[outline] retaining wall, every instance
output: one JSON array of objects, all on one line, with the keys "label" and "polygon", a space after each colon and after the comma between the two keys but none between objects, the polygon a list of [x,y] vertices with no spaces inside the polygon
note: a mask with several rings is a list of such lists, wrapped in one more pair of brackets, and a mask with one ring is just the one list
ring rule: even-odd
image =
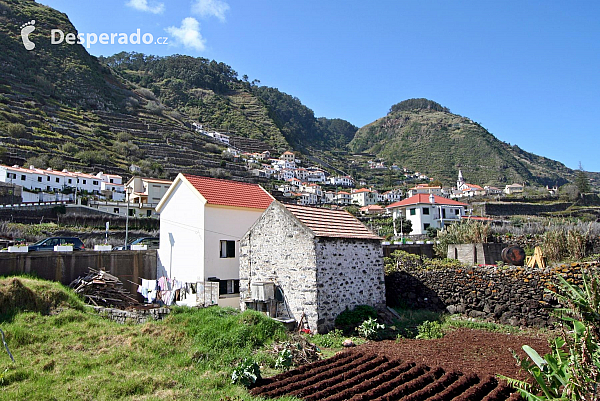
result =
[{"label": "retaining wall", "polygon": [[476,267],[465,269],[454,269],[419,271],[402,271],[389,274],[386,278],[386,292],[388,305],[458,313],[471,317],[483,318],[505,324],[539,327],[552,327],[555,321],[554,317],[550,316],[549,311],[558,305],[550,293],[544,292],[545,288],[554,288],[555,274],[562,275],[568,282],[581,283],[581,272],[589,270],[598,271],[600,263],[596,263],[568,266],[564,265],[551,269],[544,269],[521,267],[500,268],[496,267]]},{"label": "retaining wall", "polygon": [[94,306],[93,309],[98,313],[113,321],[123,324],[131,322],[140,324],[149,321],[161,320],[169,314],[171,309],[167,308],[156,308],[135,310],[129,311],[111,308],[98,307]]}]

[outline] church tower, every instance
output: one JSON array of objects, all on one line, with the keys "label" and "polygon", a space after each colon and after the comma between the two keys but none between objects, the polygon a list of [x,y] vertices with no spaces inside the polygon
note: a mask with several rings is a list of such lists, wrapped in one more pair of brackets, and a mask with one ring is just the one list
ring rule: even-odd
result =
[{"label": "church tower", "polygon": [[462,172],[459,168],[457,183],[457,188],[458,190],[462,190],[462,186],[463,187],[465,183],[462,173]]}]

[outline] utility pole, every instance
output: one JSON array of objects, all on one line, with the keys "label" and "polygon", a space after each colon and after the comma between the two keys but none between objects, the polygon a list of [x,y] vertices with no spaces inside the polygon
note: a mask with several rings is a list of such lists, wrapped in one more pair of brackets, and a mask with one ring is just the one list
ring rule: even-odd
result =
[{"label": "utility pole", "polygon": [[125,238],[124,249],[127,249],[128,241],[128,230],[129,210],[129,196],[131,189],[130,187],[126,187],[126,229]]}]

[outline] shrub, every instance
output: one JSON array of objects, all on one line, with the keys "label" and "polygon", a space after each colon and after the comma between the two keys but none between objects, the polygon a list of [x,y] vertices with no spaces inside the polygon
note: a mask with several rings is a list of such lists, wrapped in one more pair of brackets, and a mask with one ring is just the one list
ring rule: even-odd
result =
[{"label": "shrub", "polygon": [[370,340],[375,340],[379,338],[381,331],[385,330],[385,325],[377,323],[376,319],[370,318],[361,323],[357,328],[357,330],[360,336]]},{"label": "shrub", "polygon": [[275,368],[278,369],[282,369],[286,371],[292,366],[293,359],[292,356],[292,352],[288,349],[284,349],[278,353],[278,356],[275,363]]},{"label": "shrub", "polygon": [[390,274],[401,270],[410,269],[414,269],[418,268],[422,266],[421,258],[417,255],[411,254],[407,252],[399,250],[395,250],[390,256],[392,257],[384,257],[385,273]]},{"label": "shrub", "polygon": [[118,132],[116,136],[117,141],[122,142],[127,142],[131,139],[131,135],[127,132],[125,132],[121,131],[123,132]]},{"label": "shrub", "polygon": [[533,384],[528,382],[501,376],[519,391],[520,395],[530,401],[564,399],[579,401],[598,400],[598,384],[600,380],[600,276],[596,275],[591,278],[583,274],[583,288],[570,284],[562,276],[557,276],[558,284],[556,293],[552,293],[564,307],[555,310],[555,314],[561,319],[562,337],[554,339],[550,344],[551,352],[542,357],[531,347],[524,345],[523,349],[530,358],[522,360],[513,354],[523,369],[531,374],[534,380]]},{"label": "shrub", "polygon": [[28,137],[27,129],[26,129],[25,125],[18,123],[10,123],[6,125],[6,130],[9,136],[16,138],[23,138]]},{"label": "shrub", "polygon": [[344,339],[342,331],[338,329],[335,329],[330,332],[326,334],[316,334],[312,336],[310,341],[319,347],[324,348],[337,348],[342,347],[342,342],[343,344]]},{"label": "shrub", "polygon": [[448,244],[455,244],[480,243],[487,243],[491,235],[491,229],[489,224],[482,222],[470,220],[453,224],[445,227],[444,230],[439,231],[437,236],[439,243],[434,244],[434,250],[438,256],[445,257],[447,254]]},{"label": "shrub", "polygon": [[74,144],[71,142],[66,142],[60,146],[60,149],[64,152],[72,155],[78,152],[79,148]]},{"label": "shrub", "polygon": [[442,326],[439,322],[435,321],[425,321],[417,327],[418,333],[415,339],[432,339],[443,338],[444,334]]},{"label": "shrub", "polygon": [[372,318],[377,318],[377,314],[376,310],[372,307],[367,305],[359,305],[351,310],[347,309],[336,317],[335,322],[336,326],[345,327],[350,326],[354,327],[367,319]]},{"label": "shrub", "polygon": [[258,364],[254,361],[246,358],[235,367],[232,374],[232,384],[240,384],[246,387],[249,387],[254,384],[257,380],[261,379],[260,368]]}]

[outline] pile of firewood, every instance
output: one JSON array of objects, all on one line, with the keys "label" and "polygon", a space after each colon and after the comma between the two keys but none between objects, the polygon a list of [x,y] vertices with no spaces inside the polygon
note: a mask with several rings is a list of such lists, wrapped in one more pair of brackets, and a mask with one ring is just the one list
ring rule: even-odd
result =
[{"label": "pile of firewood", "polygon": [[113,307],[121,309],[125,309],[142,305],[133,295],[123,288],[123,283],[116,277],[102,270],[98,271],[90,268],[90,272],[85,276],[75,279],[70,285],[76,293],[81,294],[87,302],[96,306],[109,307]]}]

